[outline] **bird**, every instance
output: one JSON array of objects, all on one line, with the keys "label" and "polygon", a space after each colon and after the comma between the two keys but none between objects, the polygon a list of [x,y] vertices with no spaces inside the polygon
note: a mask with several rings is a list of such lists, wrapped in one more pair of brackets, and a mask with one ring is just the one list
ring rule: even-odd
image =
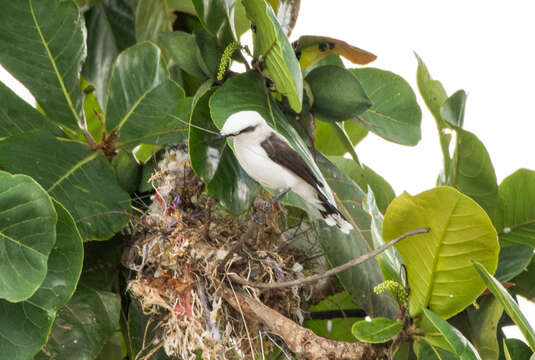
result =
[{"label": "bird", "polygon": [[235,155],[240,165],[250,177],[266,188],[283,191],[274,197],[277,201],[291,190],[316,208],[327,225],[336,226],[344,233],[348,235],[353,227],[338,209],[335,203],[329,200],[325,193],[330,193],[328,185],[321,182],[310,167],[284,137],[271,128],[260,113],[253,111],[241,111],[228,116],[218,136],[213,139],[217,141],[233,137]]}]

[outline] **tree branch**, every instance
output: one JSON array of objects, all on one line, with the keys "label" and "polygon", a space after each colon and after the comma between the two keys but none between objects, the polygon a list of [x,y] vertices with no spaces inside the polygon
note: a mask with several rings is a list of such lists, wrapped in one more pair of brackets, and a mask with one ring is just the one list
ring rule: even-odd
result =
[{"label": "tree branch", "polygon": [[300,279],[282,282],[266,283],[250,282],[233,273],[228,274],[229,278],[242,285],[263,289],[285,288],[286,287],[300,286],[315,282],[346,270],[352,267],[363,263],[373,258],[386,250],[398,242],[408,237],[429,232],[430,228],[420,228],[406,233],[370,252],[356,258],[344,264],[329,270],[323,273]]}]

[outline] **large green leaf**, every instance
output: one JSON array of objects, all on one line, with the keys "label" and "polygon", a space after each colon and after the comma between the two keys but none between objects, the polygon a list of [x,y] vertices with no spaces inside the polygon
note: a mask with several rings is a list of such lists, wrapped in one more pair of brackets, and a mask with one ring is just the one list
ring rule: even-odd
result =
[{"label": "large green leaf", "polygon": [[535,189],[533,185],[535,184],[535,171],[521,168],[503,180],[498,189],[498,195],[499,199],[493,217],[493,221],[502,242],[518,244],[525,244],[535,248]]},{"label": "large green leaf", "polygon": [[385,213],[388,206],[395,197],[395,192],[388,182],[378,174],[364,164],[360,167],[354,160],[345,158],[341,156],[330,156],[329,160],[333,162],[336,166],[358,184],[361,189],[368,189],[368,185],[372,190],[379,210],[383,213]]},{"label": "large green leaf", "polygon": [[473,335],[472,343],[476,346],[481,357],[486,360],[498,360],[499,356],[499,347],[497,339],[497,334],[498,324],[503,313],[503,306],[495,298],[488,296],[480,297],[477,310],[474,306],[467,309],[467,313]]},{"label": "large green leaf", "polygon": [[450,185],[453,186],[476,201],[489,215],[492,215],[498,200],[498,187],[495,172],[489,155],[483,143],[473,134],[461,129],[457,129],[457,143],[452,165],[452,173]]},{"label": "large green leaf", "polygon": [[220,46],[224,47],[234,40],[236,36],[234,28],[233,16],[235,7],[239,0],[192,0],[193,5],[204,28],[217,38]]},{"label": "large green leaf", "polygon": [[386,242],[417,228],[430,227],[429,233],[410,238],[397,244],[396,248],[400,253],[407,268],[409,284],[411,291],[409,302],[411,316],[417,316],[424,308],[428,308],[442,317],[447,318],[459,312],[476,299],[484,288],[484,284],[473,269],[471,261],[480,261],[489,271],[494,272],[497,265],[499,247],[495,230],[487,215],[473,200],[450,187],[439,187],[414,196],[404,193],[393,201],[386,212],[383,227],[383,235]]},{"label": "large green leaf", "polygon": [[9,358],[15,360],[31,358],[45,343],[55,317],[56,310],[65,304],[73,294],[81,271],[83,253],[82,240],[72,217],[58,202],[54,202],[58,218],[56,226],[57,237],[56,242],[48,258],[48,269],[45,279],[31,298],[19,303],[10,303],[4,300],[0,300],[0,346],[5,354],[9,354]]},{"label": "large green leaf", "polygon": [[136,38],[138,42],[149,40],[155,42],[157,41],[159,33],[168,31],[172,31],[172,10],[169,9],[168,0],[153,1],[135,0],[134,5],[135,26]]},{"label": "large green leaf", "polygon": [[[316,121],[316,135],[314,141],[315,148],[327,156],[339,156],[343,155],[348,151],[346,147],[339,139],[335,139],[337,136],[332,127],[332,124],[324,121]],[[356,145],[367,135],[368,131],[353,122],[345,121],[340,124],[342,125],[347,134],[352,146]]]},{"label": "large green leaf", "polygon": [[149,143],[156,140],[159,135],[174,131],[177,121],[174,117],[170,116],[179,103],[184,100],[184,90],[173,81],[168,78],[168,74],[161,58],[159,48],[151,43],[146,42],[136,45],[124,51],[118,56],[116,64],[113,70],[110,85],[110,94],[106,110],[106,125],[108,132],[115,130],[119,131],[119,141],[123,144],[133,147],[142,142]]},{"label": "large green leaf", "polygon": [[532,300],[535,299],[535,262],[534,257],[528,266],[524,270],[521,274],[511,280],[515,285],[511,290],[516,294],[520,295]]},{"label": "large green leaf", "polygon": [[287,97],[291,108],[297,113],[301,112],[303,96],[303,80],[299,63],[291,46],[286,35],[280,26],[273,11],[268,3],[264,0],[242,0],[247,15],[256,29],[253,33],[254,55],[255,59],[263,61],[263,72],[274,82],[275,86],[280,93]]},{"label": "large green leaf", "polygon": [[199,56],[198,63],[207,78],[216,79],[218,72],[221,59],[224,50],[218,46],[216,37],[203,29],[198,29],[194,31],[193,36],[199,50],[198,54]]},{"label": "large green leaf", "polygon": [[98,152],[91,152],[87,146],[73,141],[59,140],[48,133],[43,131],[32,131],[22,135],[10,137],[0,142],[0,167],[14,173],[22,173],[32,176],[49,194],[62,203],[73,216],[84,239],[107,239],[124,227],[129,218],[126,214],[130,207],[130,199],[127,193],[120,188],[112,172],[111,166],[103,155]]},{"label": "large green leaf", "polygon": [[401,77],[391,72],[374,68],[350,69],[350,71],[357,77],[373,105],[364,112],[356,117],[354,121],[366,129],[388,140],[405,145],[416,145],[419,141],[421,137],[421,132],[420,127],[422,114],[414,93],[409,84]]},{"label": "large green leaf", "polygon": [[447,351],[428,342],[424,338],[419,338],[413,343],[414,351],[415,355],[418,360],[458,360],[459,357],[450,352]]},{"label": "large green leaf", "polygon": [[426,317],[436,328],[443,336],[453,352],[458,356],[460,360],[481,360],[481,358],[472,344],[456,329],[438,315],[429,310],[424,308],[423,311]]},{"label": "large green leaf", "polygon": [[191,34],[180,31],[173,31],[175,32],[161,33],[158,38],[167,52],[171,60],[176,64],[184,71],[193,76],[199,78],[205,78],[206,76],[199,63],[199,59],[201,59],[200,50],[193,35]]},{"label": "large green leaf", "polygon": [[521,340],[513,338],[508,339],[504,339],[503,343],[504,345],[504,354],[506,360],[528,360],[532,359],[531,355],[533,354],[532,350]]},{"label": "large green leaf", "polygon": [[494,276],[498,281],[503,282],[509,281],[516,276],[522,273],[530,263],[533,257],[533,247],[526,245],[519,245],[503,246],[503,242],[499,256],[498,267]]},{"label": "large green leaf", "polygon": [[327,65],[316,68],[307,75],[306,80],[312,91],[314,99],[312,110],[315,116],[325,121],[341,121],[349,119],[361,114],[372,106],[372,102],[368,97],[359,80],[349,71],[338,66],[331,65]]},{"label": "large green leaf", "polygon": [[190,123],[197,127],[190,127],[189,140],[189,146],[192,166],[196,173],[206,184],[208,193],[215,198],[232,213],[238,214],[248,210],[259,191],[259,185],[248,176],[238,163],[232,152],[224,142],[214,145],[210,139],[215,136],[199,129],[202,128],[218,132],[213,123],[210,114],[209,102],[214,90],[199,89],[203,94],[196,97]]},{"label": "large green leaf", "polygon": [[360,341],[371,343],[385,343],[401,332],[403,328],[403,323],[387,318],[376,317],[369,321],[365,320],[360,320],[354,323],[352,327],[352,334]]},{"label": "large green leaf", "polygon": [[85,123],[82,105],[83,98],[80,88],[80,70],[86,55],[84,33],[84,22],[74,2],[53,0],[22,0],[6,2],[0,13],[0,63],[15,77],[28,88],[51,119],[74,131],[80,131],[78,124]]},{"label": "large green leaf", "polygon": [[0,81],[0,138],[25,133],[23,132],[39,128],[52,126],[44,116],[18,96],[9,88]]},{"label": "large green leaf", "polygon": [[57,216],[51,198],[41,186],[31,178],[25,175],[14,175],[4,172],[0,172],[0,202],[1,206],[0,227],[0,299],[5,299],[12,302],[22,301],[30,297],[42,283],[47,273],[47,260],[56,240],[56,226]]},{"label": "large green leaf", "polygon": [[107,102],[109,81],[115,61],[120,51],[135,43],[134,20],[134,16],[131,2],[127,0],[106,0],[94,6],[84,14],[87,28],[87,42],[88,54],[82,70],[84,76],[95,88],[96,97],[101,107],[104,107]]},{"label": "large green leaf", "polygon": [[527,341],[532,351],[535,351],[535,332],[526,318],[519,308],[518,305],[513,298],[508,292],[487,270],[484,266],[477,262],[476,261],[473,265],[489,289],[503,306],[509,316],[519,328]]},{"label": "large green leaf", "polygon": [[96,358],[107,341],[118,328],[121,305],[118,295],[113,293],[93,290],[83,287],[76,290],[71,300],[62,308],[58,312],[47,344],[35,359],[40,360],[51,359],[65,359],[88,360]]}]

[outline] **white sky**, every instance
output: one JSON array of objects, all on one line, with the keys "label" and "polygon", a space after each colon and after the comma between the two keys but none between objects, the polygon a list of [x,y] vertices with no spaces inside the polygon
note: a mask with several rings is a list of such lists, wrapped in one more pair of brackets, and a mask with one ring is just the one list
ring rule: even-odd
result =
[{"label": "white sky", "polygon": [[[486,146],[494,165],[499,182],[520,167],[535,169],[534,143],[535,125],[535,114],[532,110],[535,79],[535,48],[532,43],[535,29],[531,1],[514,1],[507,3],[492,0],[487,2],[452,0],[445,2],[422,0],[392,1],[370,0],[365,1],[347,0],[331,0],[327,2],[315,0],[303,0],[299,17],[291,38],[292,42],[301,35],[323,35],[341,39],[376,54],[378,59],[369,65],[394,72],[408,81],[415,91],[423,113],[422,124],[422,139],[416,147],[409,147],[393,144],[371,134],[356,148],[360,159],[390,182],[398,195],[403,191],[415,194],[433,187],[441,166],[442,159],[434,121],[417,92],[416,79],[417,62],[412,51],[417,52],[425,62],[433,78],[441,81],[449,95],[459,89],[467,91],[468,99],[465,117],[465,128],[475,133]],[[31,103],[31,97],[24,88],[14,83],[0,67],[0,81],[9,84]],[[530,322],[535,328],[535,304],[523,300],[522,307],[527,310]],[[512,329],[507,331],[508,337],[520,337],[519,332]]]},{"label": "white sky", "polygon": [[[395,1],[370,0],[364,1],[348,0],[312,1],[303,0],[297,24],[291,36],[291,42],[302,35],[324,35],[340,39],[376,54],[379,58],[369,65],[394,72],[408,81],[416,93],[422,110],[422,140],[415,148],[397,145],[370,134],[356,147],[360,160],[380,174],[392,185],[398,195],[405,190],[413,195],[433,187],[442,165],[442,159],[435,123],[418,92],[416,82],[417,61],[412,51],[417,52],[424,61],[434,79],[441,81],[449,96],[459,89],[464,89],[468,94],[464,125],[465,129],[475,133],[485,145],[491,157],[499,182],[517,169],[523,167],[535,170],[534,142],[535,128],[534,98],[535,70],[535,49],[533,42],[535,26],[531,1],[467,1],[457,0],[443,1],[417,0]],[[535,304],[521,298],[520,304],[535,329]],[[515,326],[505,330],[508,337],[523,337]]]}]

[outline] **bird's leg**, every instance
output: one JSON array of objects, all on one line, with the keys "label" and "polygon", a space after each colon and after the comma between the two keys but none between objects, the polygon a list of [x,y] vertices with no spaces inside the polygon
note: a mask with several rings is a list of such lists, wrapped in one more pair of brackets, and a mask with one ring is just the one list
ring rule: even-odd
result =
[{"label": "bird's leg", "polygon": [[292,189],[290,188],[288,188],[278,194],[270,201],[272,205],[276,203],[283,197]]}]

